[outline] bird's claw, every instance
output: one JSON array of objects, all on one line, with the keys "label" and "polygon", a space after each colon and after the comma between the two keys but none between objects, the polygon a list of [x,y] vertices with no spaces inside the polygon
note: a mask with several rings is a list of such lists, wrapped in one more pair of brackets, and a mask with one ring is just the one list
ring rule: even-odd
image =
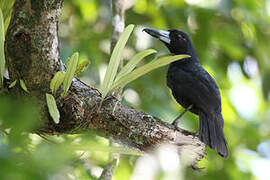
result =
[{"label": "bird's claw", "polygon": [[175,130],[180,131],[182,130],[178,127],[178,122],[174,121],[172,124]]}]

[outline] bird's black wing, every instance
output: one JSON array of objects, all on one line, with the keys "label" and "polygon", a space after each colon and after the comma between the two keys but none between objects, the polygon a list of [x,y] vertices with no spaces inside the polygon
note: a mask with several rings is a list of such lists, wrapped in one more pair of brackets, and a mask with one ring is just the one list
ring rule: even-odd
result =
[{"label": "bird's black wing", "polygon": [[[221,112],[221,99],[219,90],[213,78],[199,65],[198,67],[189,68],[185,69],[185,68],[174,67],[178,69],[172,70],[172,68],[168,75],[167,82],[168,86],[172,89],[173,94],[175,98],[182,106],[186,108],[190,105],[193,104],[195,111],[201,110],[205,112],[213,111],[217,112],[217,111]],[[195,112],[197,114],[199,113]]]}]

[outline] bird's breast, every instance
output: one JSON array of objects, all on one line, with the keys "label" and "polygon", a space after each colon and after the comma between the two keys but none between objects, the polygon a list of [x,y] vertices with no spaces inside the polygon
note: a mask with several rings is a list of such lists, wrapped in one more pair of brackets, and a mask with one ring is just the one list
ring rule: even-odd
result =
[{"label": "bird's breast", "polygon": [[178,66],[180,65],[170,64],[167,75],[167,86],[171,89],[172,93],[176,100],[181,105],[186,108],[192,104],[198,109],[202,109],[204,111],[210,111],[219,110],[221,103],[220,98],[220,94],[217,86],[215,82],[211,77],[200,65],[194,64],[190,66],[188,65]]}]

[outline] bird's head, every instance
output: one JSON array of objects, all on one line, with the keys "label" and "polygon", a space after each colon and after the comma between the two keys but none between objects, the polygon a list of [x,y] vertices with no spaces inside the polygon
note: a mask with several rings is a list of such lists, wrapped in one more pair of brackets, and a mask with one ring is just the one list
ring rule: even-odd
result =
[{"label": "bird's head", "polygon": [[158,30],[149,28],[146,28],[142,30],[146,32],[150,35],[154,37],[159,39],[161,41],[167,46],[171,53],[178,54],[185,54],[194,55],[195,51],[190,40],[188,35],[185,33],[181,31],[172,29],[167,31],[162,30]]}]

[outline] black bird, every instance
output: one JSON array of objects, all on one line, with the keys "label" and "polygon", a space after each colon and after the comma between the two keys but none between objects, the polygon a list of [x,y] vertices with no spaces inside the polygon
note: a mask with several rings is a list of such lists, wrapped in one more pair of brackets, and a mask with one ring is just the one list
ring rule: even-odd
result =
[{"label": "black bird", "polygon": [[167,77],[167,85],[172,91],[172,93],[177,102],[185,108],[185,111],[182,113],[174,120],[173,125],[177,128],[178,121],[187,110],[198,115],[200,123],[199,128],[199,136],[200,140],[220,154],[224,158],[228,158],[228,152],[227,143],[223,133],[224,123],[223,117],[221,111],[221,98],[219,90],[213,78],[208,73],[199,63],[197,55],[189,37],[186,33],[178,30],[170,30],[166,31],[153,29],[149,28],[145,28],[143,31],[156,38],[157,38],[165,44],[171,53],[178,55],[179,54],[185,54],[190,55],[190,57],[171,63],[168,70]]}]

